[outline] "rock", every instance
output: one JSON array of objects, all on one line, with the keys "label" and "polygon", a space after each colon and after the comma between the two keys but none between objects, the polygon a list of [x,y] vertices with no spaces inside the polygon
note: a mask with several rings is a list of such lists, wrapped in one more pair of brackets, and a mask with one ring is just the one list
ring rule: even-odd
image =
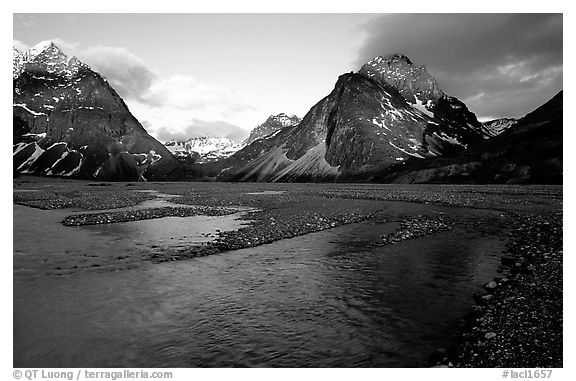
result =
[{"label": "rock", "polygon": [[488,332],[487,334],[486,332],[485,338],[487,339],[491,339],[495,337],[496,335],[496,333],[492,332]]},{"label": "rock", "polygon": [[498,286],[498,284],[494,281],[490,281],[483,286],[484,288],[485,289],[490,292],[494,291]]}]

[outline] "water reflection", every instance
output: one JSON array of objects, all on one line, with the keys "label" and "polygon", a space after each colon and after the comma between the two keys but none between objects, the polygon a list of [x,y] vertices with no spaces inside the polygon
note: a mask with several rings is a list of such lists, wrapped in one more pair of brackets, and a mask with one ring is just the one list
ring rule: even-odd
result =
[{"label": "water reflection", "polygon": [[182,248],[213,241],[219,231],[228,231],[235,230],[247,225],[247,221],[241,220],[242,214],[238,213],[232,215],[209,217],[211,216],[167,217],[122,223],[86,226],[82,228],[97,234],[103,235],[112,242],[124,241],[128,239],[132,242],[145,247],[163,247],[175,249]]},{"label": "water reflection", "polygon": [[16,274],[34,276],[46,273],[69,274],[84,269],[123,269],[137,267],[151,255],[161,250],[171,251],[195,245],[199,245],[215,239],[219,231],[229,231],[241,228],[250,222],[243,219],[244,211],[229,215],[212,217],[203,215],[187,217],[169,217],[120,223],[96,225],[67,227],[59,223],[71,212],[67,210],[41,210],[14,204],[13,244],[14,248],[14,270]]},{"label": "water reflection", "polygon": [[[311,234],[258,247],[184,261],[142,266],[137,269],[115,273],[89,273],[67,278],[46,277],[34,279],[15,278],[15,298],[14,367],[81,366],[181,367],[272,366],[279,367],[426,366],[427,356],[438,347],[451,344],[455,321],[467,311],[472,302],[470,296],[487,279],[494,275],[499,261],[493,256],[503,248],[497,237],[485,236],[466,223],[459,224],[454,231],[385,247],[368,248],[368,243],[395,228],[394,224],[363,223]],[[471,219],[485,218],[486,212],[469,211]]]}]

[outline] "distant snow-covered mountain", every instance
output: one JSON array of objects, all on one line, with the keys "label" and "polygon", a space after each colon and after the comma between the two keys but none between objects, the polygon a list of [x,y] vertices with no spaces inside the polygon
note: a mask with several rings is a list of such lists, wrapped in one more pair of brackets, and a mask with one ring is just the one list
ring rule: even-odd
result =
[{"label": "distant snow-covered mountain", "polygon": [[257,140],[269,137],[273,135],[283,128],[294,126],[300,123],[301,119],[295,115],[289,116],[285,113],[281,113],[276,115],[270,115],[265,122],[255,127],[251,132],[248,138],[241,142],[225,137],[201,137],[191,138],[187,140],[170,140],[165,143],[166,148],[180,161],[186,161],[191,160],[196,163],[200,164],[212,162],[229,157],[246,146]]},{"label": "distant snow-covered mountain", "polygon": [[191,157],[197,163],[205,163],[214,161],[228,157],[244,147],[244,144],[232,139],[224,137],[198,137],[189,139],[185,141],[180,141],[172,140],[165,143],[166,148],[178,159],[184,161]]}]

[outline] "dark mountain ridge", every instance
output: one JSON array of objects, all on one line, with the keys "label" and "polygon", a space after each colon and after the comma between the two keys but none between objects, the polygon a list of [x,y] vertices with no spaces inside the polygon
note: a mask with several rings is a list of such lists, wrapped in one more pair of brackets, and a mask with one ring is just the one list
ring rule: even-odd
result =
[{"label": "dark mountain ridge", "polygon": [[[89,179],[96,178],[121,180],[138,180],[143,172],[150,179],[160,178],[177,167],[178,163],[168,150],[145,131],[143,127],[130,112],[124,101],[109,84],[106,79],[75,58],[69,58],[51,43],[21,54],[19,58],[15,59],[13,89],[14,139],[14,154],[13,163],[15,171],[46,175],[54,175]],[[117,161],[119,156],[112,154],[113,146],[115,150],[133,155],[134,159],[120,166],[116,163],[104,165],[108,160]],[[115,173],[113,169],[132,165],[136,163],[126,178]]]},{"label": "dark mountain ridge", "polygon": [[552,99],[517,121],[512,127],[495,137],[480,143],[458,154],[439,157],[424,161],[410,161],[403,164],[394,166],[373,174],[371,181],[391,183],[466,183],[563,184],[563,91],[559,91]]}]

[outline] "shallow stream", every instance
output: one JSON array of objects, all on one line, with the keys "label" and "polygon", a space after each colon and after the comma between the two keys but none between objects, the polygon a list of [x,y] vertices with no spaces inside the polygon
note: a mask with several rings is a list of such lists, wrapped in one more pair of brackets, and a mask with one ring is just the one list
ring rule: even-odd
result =
[{"label": "shallow stream", "polygon": [[[470,310],[473,293],[481,290],[481,285],[495,275],[504,243],[499,212],[453,209],[458,222],[452,230],[383,247],[370,246],[382,235],[393,231],[398,224],[366,222],[348,225],[256,247],[182,261],[154,264],[140,260],[142,252],[208,240],[217,230],[236,229],[244,224],[239,215],[220,217],[188,217],[185,224],[180,220],[162,219],[86,227],[65,227],[58,222],[71,211],[58,210],[46,211],[14,205],[14,367],[307,367],[426,367],[428,356],[439,348],[452,345],[458,320]],[[436,213],[436,206],[422,205],[422,213]]]}]

